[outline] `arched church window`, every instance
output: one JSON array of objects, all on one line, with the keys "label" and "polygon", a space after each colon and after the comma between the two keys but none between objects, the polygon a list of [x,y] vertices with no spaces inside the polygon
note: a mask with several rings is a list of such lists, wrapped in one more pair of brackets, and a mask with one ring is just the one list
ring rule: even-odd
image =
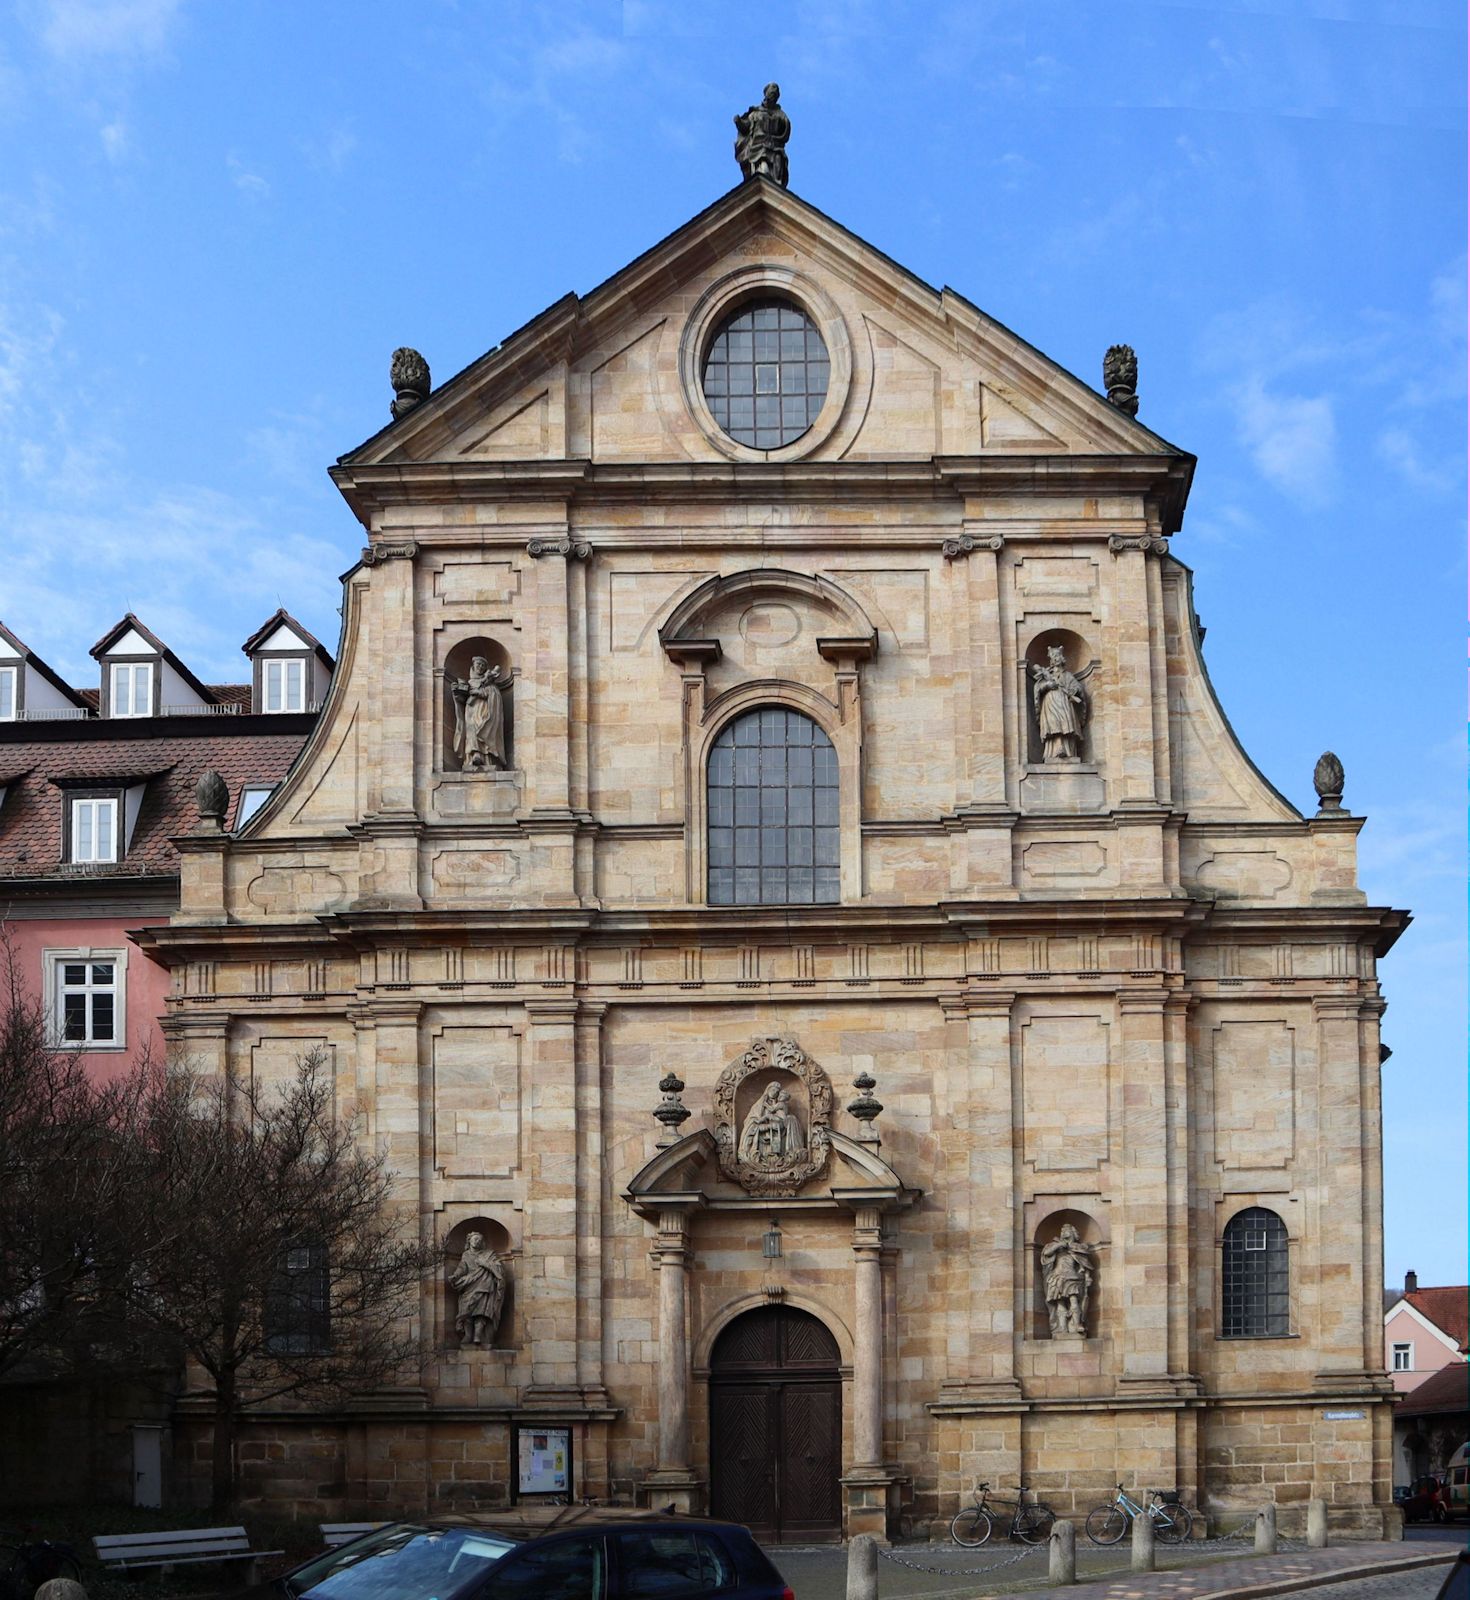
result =
[{"label": "arched church window", "polygon": [[808,717],[782,707],[764,707],[735,718],[716,736],[708,766],[708,899],[711,904],[837,903],[839,896],[839,785],[836,752],[824,731]]},{"label": "arched church window", "polygon": [[1279,1337],[1289,1334],[1289,1266],[1287,1230],[1279,1215],[1265,1208],[1249,1207],[1232,1218],[1224,1230],[1222,1272],[1222,1337]]},{"label": "arched church window", "polygon": [[792,302],[773,299],[747,303],[718,327],[705,357],[702,378],[704,396],[718,425],[738,442],[757,449],[777,449],[795,442],[812,426],[822,408],[828,389],[830,369],[828,350],[814,322]]}]

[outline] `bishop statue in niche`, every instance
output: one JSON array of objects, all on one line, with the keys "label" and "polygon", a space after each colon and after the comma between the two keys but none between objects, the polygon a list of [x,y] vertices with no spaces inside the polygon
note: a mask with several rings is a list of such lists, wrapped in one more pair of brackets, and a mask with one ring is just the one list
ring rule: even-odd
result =
[{"label": "bishop statue in niche", "polygon": [[454,750],[462,771],[504,770],[506,766],[504,689],[508,680],[502,680],[501,667],[492,665],[481,655],[472,659],[468,679],[450,679],[450,689],[455,711]]},{"label": "bishop statue in niche", "polygon": [[799,1120],[792,1106],[790,1093],[777,1082],[770,1082],[746,1117],[739,1145],[740,1160],[758,1167],[786,1167],[807,1154],[806,1140]]},{"label": "bishop statue in niche", "polygon": [[1083,683],[1094,669],[1096,662],[1074,674],[1066,668],[1064,650],[1056,644],[1048,648],[1046,665],[1032,665],[1034,703],[1045,762],[1078,761],[1082,759],[1083,734],[1089,711],[1088,696]]}]

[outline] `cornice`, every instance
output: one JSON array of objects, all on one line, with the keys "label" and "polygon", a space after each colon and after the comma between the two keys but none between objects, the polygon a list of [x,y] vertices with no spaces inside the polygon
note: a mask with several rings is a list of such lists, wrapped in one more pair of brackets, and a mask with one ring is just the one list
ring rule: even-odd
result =
[{"label": "cornice", "polygon": [[[1009,454],[912,460],[753,462],[594,462],[587,458],[515,461],[441,461],[340,464],[330,469],[333,480],[361,521],[367,524],[373,511],[394,507],[497,501],[588,503],[661,497],[683,501],[749,502],[880,499],[952,500],[993,495],[1136,494],[1157,499],[1163,533],[1178,531],[1192,464],[1187,458],[1160,454],[1117,455]],[[1115,530],[1099,527],[1100,539]]]}]

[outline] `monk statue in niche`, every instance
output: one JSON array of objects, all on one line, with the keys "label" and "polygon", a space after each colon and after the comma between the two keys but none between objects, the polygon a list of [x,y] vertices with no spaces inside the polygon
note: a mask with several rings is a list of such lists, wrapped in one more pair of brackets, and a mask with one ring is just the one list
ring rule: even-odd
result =
[{"label": "monk statue in niche", "polygon": [[469,1234],[458,1266],[448,1280],[449,1286],[457,1292],[456,1329],[464,1347],[492,1345],[503,1310],[507,1284],[506,1268],[494,1251],[488,1248],[482,1233],[476,1231]]},{"label": "monk statue in niche", "polygon": [[1044,1274],[1044,1295],[1053,1337],[1068,1336],[1085,1336],[1087,1314],[1092,1285],[1096,1275],[1094,1248],[1082,1240],[1074,1224],[1065,1223],[1057,1237],[1041,1250],[1041,1262]]},{"label": "monk statue in niche", "polygon": [[789,1165],[806,1155],[806,1141],[800,1122],[793,1109],[789,1092],[776,1082],[768,1084],[746,1119],[740,1140],[739,1153],[741,1160],[757,1167],[780,1167]]},{"label": "monk statue in niche", "polygon": [[467,679],[450,679],[450,688],[455,710],[454,750],[463,771],[503,770],[506,766],[504,730],[505,717],[501,668],[490,665],[484,657],[475,656]]},{"label": "monk statue in niche", "polygon": [[1033,697],[1043,749],[1043,761],[1081,761],[1083,733],[1089,710],[1087,693],[1082,684],[1094,669],[1095,663],[1075,674],[1066,669],[1064,651],[1059,645],[1048,647],[1048,662],[1046,666],[1033,665]]}]

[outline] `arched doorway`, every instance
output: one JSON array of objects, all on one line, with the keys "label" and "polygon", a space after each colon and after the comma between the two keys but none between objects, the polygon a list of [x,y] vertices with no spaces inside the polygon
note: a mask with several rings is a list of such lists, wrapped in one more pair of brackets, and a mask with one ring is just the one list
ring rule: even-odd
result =
[{"label": "arched doorway", "polygon": [[841,1537],[841,1388],[838,1347],[818,1318],[794,1308],[770,1305],[740,1315],[719,1335],[711,1354],[711,1507],[713,1516],[746,1524],[759,1539],[787,1542],[835,1539]]}]

